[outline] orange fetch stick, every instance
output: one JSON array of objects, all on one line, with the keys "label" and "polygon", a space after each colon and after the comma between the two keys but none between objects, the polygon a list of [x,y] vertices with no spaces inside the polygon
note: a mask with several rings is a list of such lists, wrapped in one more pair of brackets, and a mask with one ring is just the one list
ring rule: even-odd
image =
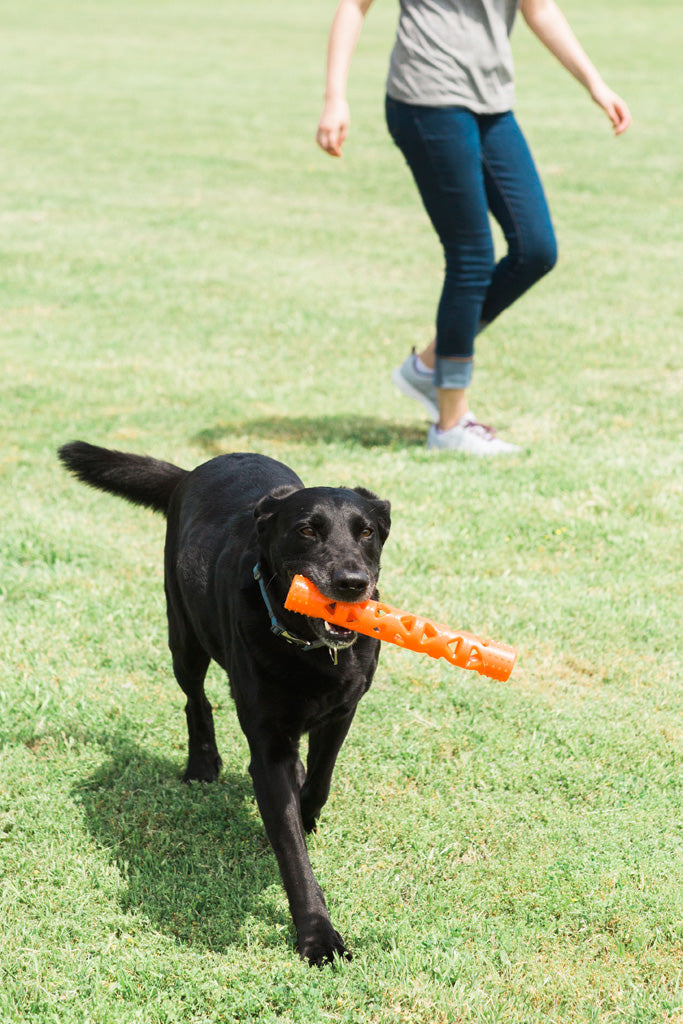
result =
[{"label": "orange fetch stick", "polygon": [[458,667],[475,671],[492,679],[506,681],[512,672],[517,652],[513,647],[504,644],[482,639],[465,632],[456,632],[444,626],[373,600],[351,603],[329,601],[306,577],[295,575],[285,602],[285,609],[325,620],[341,627],[437,658],[444,658]]}]

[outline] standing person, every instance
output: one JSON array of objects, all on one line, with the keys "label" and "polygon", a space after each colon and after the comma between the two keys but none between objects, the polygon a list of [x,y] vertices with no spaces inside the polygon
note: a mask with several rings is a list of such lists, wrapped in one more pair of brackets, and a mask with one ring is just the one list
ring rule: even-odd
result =
[{"label": "standing person", "polygon": [[[463,450],[480,456],[519,452],[519,447],[499,439],[491,428],[477,422],[468,405],[467,391],[472,379],[475,336],[551,268],[557,260],[556,242],[545,195],[529,149],[513,114],[514,76],[509,37],[518,8],[533,32],[606,113],[617,136],[626,130],[632,120],[626,103],[609,88],[587,56],[554,0],[400,0],[399,22],[387,80],[386,117],[390,134],[406,159],[445,254],[445,277],[436,320],[436,338],[420,353],[413,352],[393,374],[394,382],[404,394],[421,401],[433,418],[426,443],[430,448]],[[340,157],[350,121],[345,84],[364,17],[374,0],[340,0],[330,31],[324,107],[317,130],[317,143],[331,155]],[[488,213],[499,222],[507,243],[507,254],[496,264]]]}]

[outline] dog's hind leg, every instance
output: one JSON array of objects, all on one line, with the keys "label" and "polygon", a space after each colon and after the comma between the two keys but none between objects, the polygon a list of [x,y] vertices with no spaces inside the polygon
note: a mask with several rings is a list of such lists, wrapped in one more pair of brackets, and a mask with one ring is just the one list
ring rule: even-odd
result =
[{"label": "dog's hind leg", "polygon": [[188,661],[186,652],[173,652],[174,673],[181,688],[188,698],[185,709],[188,731],[188,759],[183,781],[188,782],[195,780],[210,782],[215,781],[218,777],[222,762],[216,744],[212,708],[204,690],[204,680],[210,659],[202,653],[201,659],[192,662]]},{"label": "dog's hind leg", "polygon": [[212,707],[205,694],[204,684],[210,658],[187,628],[179,628],[169,615],[169,641],[176,680],[187,698],[185,710],[188,730],[188,759],[183,781],[188,782],[195,780],[210,782],[217,780],[222,762],[216,745]]},{"label": "dog's hind leg", "polygon": [[306,778],[300,792],[301,816],[306,833],[315,829],[317,819],[328,798],[332,776],[337,757],[349,730],[355,713],[355,709],[349,713],[315,728],[310,731]]}]

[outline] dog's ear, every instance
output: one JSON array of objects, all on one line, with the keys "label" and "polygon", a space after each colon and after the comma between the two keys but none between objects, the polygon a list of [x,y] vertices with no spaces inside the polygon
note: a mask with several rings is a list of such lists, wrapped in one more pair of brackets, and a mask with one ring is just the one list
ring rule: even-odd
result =
[{"label": "dog's ear", "polygon": [[371,491],[363,487],[359,486],[352,489],[358,494],[364,498],[371,504],[372,510],[375,516],[382,545],[384,544],[389,534],[391,523],[391,507],[390,502],[381,499]]},{"label": "dog's ear", "polygon": [[260,499],[254,509],[254,517],[256,521],[257,531],[261,535],[267,522],[277,510],[283,499],[301,489],[293,485],[283,485],[276,488]]}]

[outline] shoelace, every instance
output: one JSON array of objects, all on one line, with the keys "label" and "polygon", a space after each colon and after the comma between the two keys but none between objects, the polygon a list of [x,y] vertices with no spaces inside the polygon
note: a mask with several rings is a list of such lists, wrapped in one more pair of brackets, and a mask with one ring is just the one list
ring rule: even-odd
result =
[{"label": "shoelace", "polygon": [[476,421],[470,421],[465,424],[464,429],[473,431],[476,434],[489,440],[494,438],[496,434],[495,429],[488,425],[483,424]]}]

